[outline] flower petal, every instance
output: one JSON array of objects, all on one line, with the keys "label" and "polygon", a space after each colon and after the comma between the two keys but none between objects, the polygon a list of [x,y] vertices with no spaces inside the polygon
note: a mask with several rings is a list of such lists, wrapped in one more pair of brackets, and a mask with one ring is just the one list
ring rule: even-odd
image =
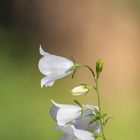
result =
[{"label": "flower petal", "polygon": [[63,126],[58,126],[64,134],[67,134],[71,136],[74,136],[74,132],[72,126],[73,125],[65,125]]},{"label": "flower petal", "polygon": [[51,55],[43,50],[41,44],[39,50],[39,51],[42,56],[47,55]]},{"label": "flower petal", "polygon": [[62,108],[64,109],[59,109],[57,113],[57,119],[58,125],[65,125],[65,124],[70,122],[74,119],[80,116],[81,114],[81,112],[79,108]]},{"label": "flower petal", "polygon": [[81,115],[81,108],[79,106],[73,105],[61,104],[55,103],[52,99],[53,104],[57,107],[59,108],[57,112],[57,116],[56,119],[59,126],[64,125],[67,123],[68,123],[75,119]]},{"label": "flower petal", "polygon": [[53,86],[53,85],[55,81],[54,81],[50,79],[46,76],[47,77],[42,78],[41,81],[41,86],[43,89],[44,84],[47,88],[49,86]]},{"label": "flower petal", "polygon": [[38,66],[41,73],[45,75],[51,75],[49,74],[58,75],[64,75],[71,74],[68,72],[70,72],[74,64],[73,63],[73,62],[63,57],[58,56],[54,55],[47,55],[46,57],[46,55],[40,59]]},{"label": "flower petal", "polygon": [[66,138],[61,140],[67,140],[67,137],[72,139],[69,140],[77,140],[75,139],[82,140],[94,140],[94,138],[92,134],[92,133],[89,132],[84,130],[77,129],[72,125],[66,125],[62,126],[59,126],[59,127],[64,134],[62,137],[62,138]]},{"label": "flower petal", "polygon": [[57,121],[57,114],[59,107],[58,107],[54,105],[53,105],[50,110],[49,112],[52,118],[56,121]]},{"label": "flower petal", "polygon": [[81,108],[79,106],[75,105],[64,104],[60,104],[55,102],[52,100],[50,101],[56,106],[60,108],[77,108],[81,110]]},{"label": "flower petal", "polygon": [[77,129],[73,126],[71,127],[73,128],[75,137],[79,139],[80,140],[94,140],[93,134],[87,131],[83,130]]},{"label": "flower petal", "polygon": [[53,85],[55,81],[48,81],[45,85],[46,87],[50,86],[54,86]]},{"label": "flower petal", "polygon": [[75,140],[75,137],[67,134],[65,134],[58,140]]},{"label": "flower petal", "polygon": [[85,107],[89,110],[85,110],[82,115],[82,117],[79,117],[75,119],[72,123],[75,127],[76,129],[87,130],[88,131],[93,130],[94,134],[98,134],[100,131],[100,123],[97,121],[96,121],[92,123],[90,123],[94,118],[88,115],[91,114],[95,114],[94,110],[94,106],[90,105],[85,105]]}]

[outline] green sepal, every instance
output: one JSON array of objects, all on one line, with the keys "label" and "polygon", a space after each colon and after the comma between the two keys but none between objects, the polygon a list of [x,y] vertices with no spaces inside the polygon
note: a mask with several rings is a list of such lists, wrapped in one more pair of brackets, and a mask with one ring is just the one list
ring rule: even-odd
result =
[{"label": "green sepal", "polygon": [[74,69],[72,75],[71,79],[72,78],[73,79],[76,73],[77,69]]},{"label": "green sepal", "polygon": [[79,102],[77,100],[73,100],[79,107],[83,108],[83,105]]},{"label": "green sepal", "polygon": [[104,122],[104,127],[110,119],[113,119],[113,117],[108,117]]}]

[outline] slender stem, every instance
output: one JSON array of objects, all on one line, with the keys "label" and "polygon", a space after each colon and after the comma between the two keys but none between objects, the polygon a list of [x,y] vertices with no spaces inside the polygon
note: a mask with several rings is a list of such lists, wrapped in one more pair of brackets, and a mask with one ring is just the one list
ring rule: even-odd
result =
[{"label": "slender stem", "polygon": [[92,68],[87,65],[80,65],[83,66],[89,69],[92,74],[93,77],[96,85],[95,91],[96,90],[98,102],[99,112],[100,121],[101,129],[102,136],[103,140],[106,140],[104,132],[102,120],[101,116],[102,112],[101,108],[100,97],[99,87],[98,80],[99,77],[96,76]]},{"label": "slender stem", "polygon": [[95,80],[96,80],[95,76],[96,78],[95,73],[91,67],[87,65],[80,65],[90,70],[90,72],[91,72],[94,79]]},{"label": "slender stem", "polygon": [[103,140],[106,140],[103,128],[103,125],[101,117],[102,112],[101,109],[100,96],[99,88],[98,79],[95,80],[96,86],[96,90],[98,101],[99,113],[100,121],[101,129]]}]

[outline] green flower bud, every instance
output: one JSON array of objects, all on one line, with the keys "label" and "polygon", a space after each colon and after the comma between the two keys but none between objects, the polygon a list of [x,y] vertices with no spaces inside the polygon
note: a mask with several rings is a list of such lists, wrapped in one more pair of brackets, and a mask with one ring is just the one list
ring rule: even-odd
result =
[{"label": "green flower bud", "polygon": [[103,68],[104,63],[103,62],[100,58],[96,63],[96,69],[97,79],[98,79],[101,72]]}]

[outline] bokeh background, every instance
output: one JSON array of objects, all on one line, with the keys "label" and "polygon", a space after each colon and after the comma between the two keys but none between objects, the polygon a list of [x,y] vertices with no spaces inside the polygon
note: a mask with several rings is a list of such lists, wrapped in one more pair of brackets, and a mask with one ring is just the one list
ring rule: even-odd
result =
[{"label": "bokeh background", "polygon": [[93,81],[89,72],[84,69],[80,69],[73,81],[70,76],[57,81],[52,88],[45,88],[41,89],[40,84],[40,80],[42,77],[38,69],[38,63],[40,56],[38,51],[40,42],[45,50],[51,53],[66,57],[73,56],[78,63],[87,64],[94,68],[96,60],[99,58],[103,59],[105,63],[100,82],[102,98],[102,106],[104,111],[112,115],[114,119],[110,121],[105,130],[107,137],[113,140],[140,140],[140,52],[140,0],[102,0],[98,1],[90,0],[60,0],[62,1],[54,0],[1,0],[0,3],[0,140],[57,140],[61,134],[61,132],[53,130],[55,123],[51,118],[49,114],[49,109],[51,106],[50,98],[61,103],[72,103],[74,98],[80,101],[84,104],[90,103],[96,105],[96,96],[91,93],[89,95],[80,97],[73,97],[70,93],[71,88],[79,83],[92,83]]}]

